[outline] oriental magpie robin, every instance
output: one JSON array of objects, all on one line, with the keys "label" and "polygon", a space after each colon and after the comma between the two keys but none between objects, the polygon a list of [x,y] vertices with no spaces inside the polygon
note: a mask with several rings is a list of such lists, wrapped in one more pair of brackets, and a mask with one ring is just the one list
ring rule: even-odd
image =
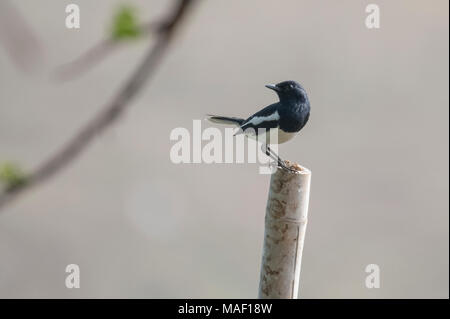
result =
[{"label": "oriental magpie robin", "polygon": [[[264,108],[246,119],[231,117],[209,115],[208,119],[213,123],[230,124],[239,126],[239,130],[236,134],[243,133],[249,137],[258,139],[258,141],[263,142],[262,149],[269,156],[277,161],[279,166],[289,169],[283,160],[269,148],[268,144],[279,144],[284,143],[293,138],[305,125],[309,119],[310,111],[310,103],[305,89],[298,83],[294,81],[286,81],[273,85],[266,85],[267,88],[274,90],[277,94],[280,101]],[[277,130],[278,136],[277,141],[270,138],[270,130]],[[265,136],[257,136],[263,132]]]}]

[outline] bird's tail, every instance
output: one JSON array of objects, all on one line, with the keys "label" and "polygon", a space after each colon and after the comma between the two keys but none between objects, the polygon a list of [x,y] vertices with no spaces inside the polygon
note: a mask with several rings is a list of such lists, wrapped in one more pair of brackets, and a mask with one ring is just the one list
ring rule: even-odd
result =
[{"label": "bird's tail", "polygon": [[239,126],[243,124],[245,120],[240,118],[232,117],[219,116],[211,115],[207,115],[207,119],[211,122],[213,123],[226,124],[238,125]]}]

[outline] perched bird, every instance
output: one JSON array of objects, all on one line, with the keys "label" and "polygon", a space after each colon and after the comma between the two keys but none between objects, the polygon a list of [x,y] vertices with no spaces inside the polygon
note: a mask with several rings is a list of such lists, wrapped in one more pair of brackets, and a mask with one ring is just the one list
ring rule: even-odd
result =
[{"label": "perched bird", "polygon": [[[269,105],[246,119],[222,116],[208,115],[210,121],[215,123],[236,125],[240,128],[237,134],[244,133],[247,137],[256,138],[262,143],[263,151],[278,162],[278,165],[284,168],[289,169],[281,158],[270,149],[268,145],[285,143],[294,137],[304,127],[308,120],[310,115],[310,103],[305,89],[298,83],[294,81],[286,81],[273,85],[266,85],[266,87],[275,91],[279,98],[279,102]],[[278,140],[270,139],[270,130],[277,130]],[[263,133],[266,136],[258,136]]]}]

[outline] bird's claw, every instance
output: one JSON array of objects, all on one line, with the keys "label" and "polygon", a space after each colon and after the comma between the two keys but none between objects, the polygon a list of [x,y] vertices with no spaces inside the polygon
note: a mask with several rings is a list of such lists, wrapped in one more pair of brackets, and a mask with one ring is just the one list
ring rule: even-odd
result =
[{"label": "bird's claw", "polygon": [[287,166],[284,162],[280,162],[279,164],[278,162],[278,167],[280,167],[291,172],[295,173],[298,171],[292,168]]}]

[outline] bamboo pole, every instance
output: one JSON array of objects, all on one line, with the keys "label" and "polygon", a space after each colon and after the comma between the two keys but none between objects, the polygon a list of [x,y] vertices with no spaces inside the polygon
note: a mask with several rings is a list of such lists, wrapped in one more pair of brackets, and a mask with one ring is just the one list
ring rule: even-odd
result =
[{"label": "bamboo pole", "polygon": [[279,168],[271,177],[265,220],[265,231],[258,298],[289,299],[294,299],[298,298],[299,283],[302,254],[306,228],[309,199],[311,171],[297,164],[289,165],[298,171],[294,172]]}]

